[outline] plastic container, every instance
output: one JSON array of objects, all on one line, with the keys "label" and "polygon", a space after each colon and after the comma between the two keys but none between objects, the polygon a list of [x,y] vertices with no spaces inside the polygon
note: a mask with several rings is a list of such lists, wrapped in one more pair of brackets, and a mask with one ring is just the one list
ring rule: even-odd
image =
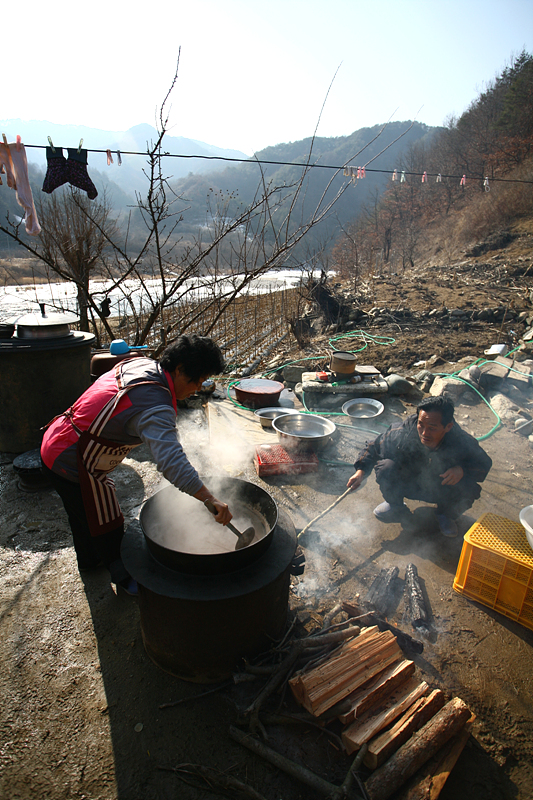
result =
[{"label": "plastic container", "polygon": [[519,519],[526,532],[526,536],[531,547],[533,550],[533,505],[529,505],[522,509],[519,515]]},{"label": "plastic container", "polygon": [[524,528],[521,524],[494,514],[486,513],[465,533],[462,551],[453,585],[454,590],[493,609],[533,630],[533,553],[528,543]]}]

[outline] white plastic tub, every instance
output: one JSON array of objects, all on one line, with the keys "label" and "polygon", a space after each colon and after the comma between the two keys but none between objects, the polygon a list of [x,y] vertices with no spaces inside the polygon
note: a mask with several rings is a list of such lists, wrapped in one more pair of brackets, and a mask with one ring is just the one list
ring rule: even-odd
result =
[{"label": "white plastic tub", "polygon": [[529,505],[524,508],[520,511],[519,518],[520,522],[523,526],[525,530],[528,541],[531,548],[533,549],[533,505]]}]

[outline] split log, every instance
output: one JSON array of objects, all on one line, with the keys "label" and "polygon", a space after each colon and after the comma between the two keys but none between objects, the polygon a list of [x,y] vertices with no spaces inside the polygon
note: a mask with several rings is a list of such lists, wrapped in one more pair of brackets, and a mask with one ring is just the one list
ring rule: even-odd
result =
[{"label": "split log", "polygon": [[405,591],[406,598],[412,625],[416,628],[421,627],[428,627],[429,623],[429,616],[417,569],[415,564],[411,563],[406,566],[405,575],[406,586]]},{"label": "split log", "polygon": [[421,654],[424,649],[424,644],[398,628],[390,624],[378,614],[369,609],[360,601],[343,601],[342,606],[343,610],[347,612],[351,618],[356,617],[361,625],[372,626],[377,626],[381,631],[388,630],[392,632],[396,637],[399,645],[405,653]]},{"label": "split log", "polygon": [[365,598],[366,603],[385,615],[387,614],[394,599],[394,584],[399,573],[399,568],[396,566],[389,569],[382,569],[373,581]]},{"label": "split log", "polygon": [[404,782],[409,778],[445,744],[464,727],[471,714],[465,703],[459,698],[453,698],[422,728],[416,733],[382,766],[374,772],[366,783],[366,792],[371,800],[387,800],[394,795]]},{"label": "split log", "polygon": [[343,646],[337,656],[316,667],[308,672],[295,675],[289,682],[296,700],[315,716],[319,716],[362,686],[388,666],[400,660],[403,655],[393,635],[387,632],[383,633],[374,628],[362,630],[359,636]]},{"label": "split log", "polygon": [[392,694],[388,701],[377,711],[371,710],[359,720],[357,720],[342,733],[342,739],[348,754],[358,749],[399,717],[421,697],[427,694],[429,688],[426,682],[418,683],[417,679],[411,679],[408,683]]},{"label": "split log", "polygon": [[311,650],[317,646],[332,645],[358,635],[360,631],[359,626],[353,626],[336,632],[320,634],[295,641],[287,656],[279,665],[265,686],[245,712],[246,715],[250,715],[250,726],[252,730],[261,729],[259,718],[259,711],[262,705],[288,678],[302,652]]},{"label": "split log", "polygon": [[367,754],[364,762],[366,766],[373,770],[380,766],[403,744],[418,730],[432,718],[444,705],[445,699],[441,690],[435,689],[428,695],[418,699],[396,722],[389,730],[383,732],[369,743]]},{"label": "split log", "polygon": [[472,714],[462,730],[450,739],[413,779],[414,781],[398,800],[437,800],[451,772],[463,750],[471,733],[471,729],[476,717]]},{"label": "split log", "polygon": [[338,718],[342,724],[347,725],[379,703],[413,676],[415,668],[414,661],[403,660],[392,665],[383,671],[367,685],[353,695],[349,696],[341,705],[348,710],[338,714]]}]

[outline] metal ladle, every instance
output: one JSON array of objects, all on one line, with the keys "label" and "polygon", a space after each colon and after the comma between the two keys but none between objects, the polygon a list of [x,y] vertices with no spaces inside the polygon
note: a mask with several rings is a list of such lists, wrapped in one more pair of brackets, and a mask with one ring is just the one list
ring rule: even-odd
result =
[{"label": "metal ladle", "polygon": [[[242,533],[230,522],[224,527],[228,528],[239,538],[235,546],[235,551],[246,547],[251,544],[255,536],[255,529],[251,526],[245,529]],[[217,515],[217,510],[210,500],[207,499],[203,502],[206,507],[213,515]]]}]

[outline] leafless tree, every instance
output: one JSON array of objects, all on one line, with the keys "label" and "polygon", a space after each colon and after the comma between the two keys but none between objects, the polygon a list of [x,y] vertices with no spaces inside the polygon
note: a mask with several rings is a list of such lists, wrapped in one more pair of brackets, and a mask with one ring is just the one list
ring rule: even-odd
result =
[{"label": "leafless tree", "polygon": [[[246,206],[240,206],[232,194],[212,194],[208,204],[209,228],[188,242],[180,234],[180,227],[186,207],[183,199],[173,188],[167,166],[170,162],[164,149],[164,140],[169,124],[168,112],[170,97],[178,79],[179,59],[171,85],[159,111],[156,140],[147,144],[147,165],[145,170],[148,186],[145,196],[138,193],[135,213],[140,216],[145,231],[141,241],[137,236],[134,247],[130,243],[131,216],[122,241],[112,226],[108,206],[99,207],[83,201],[78,193],[70,193],[76,208],[85,218],[87,226],[77,225],[70,240],[66,237],[67,219],[48,230],[48,219],[44,219],[42,246],[33,248],[19,236],[18,227],[0,225],[1,229],[43,261],[59,276],[77,283],[81,312],[83,302],[94,327],[98,316],[109,334],[110,330],[88,283],[89,274],[107,275],[111,282],[105,291],[119,290],[124,299],[133,346],[148,343],[156,357],[168,341],[191,327],[204,335],[211,333],[225,309],[261,274],[273,268],[283,266],[306,234],[327,216],[349,185],[349,181],[335,181],[342,169],[333,172],[312,208],[302,215],[309,177],[313,167],[313,148],[316,132],[311,139],[308,155],[298,177],[289,185],[278,186],[266,180],[261,164],[257,163],[259,180],[255,196]],[[91,241],[91,255],[83,248]]]},{"label": "leafless tree", "polygon": [[[90,327],[88,310],[91,306],[90,280],[96,277],[107,277],[104,270],[106,252],[109,240],[118,236],[117,224],[111,215],[111,210],[106,194],[96,202],[91,201],[78,189],[69,186],[57,194],[53,194],[45,200],[39,203],[39,216],[41,223],[41,257],[57,276],[76,285],[81,330],[88,331]],[[93,304],[93,311],[98,312],[98,308]]]}]

